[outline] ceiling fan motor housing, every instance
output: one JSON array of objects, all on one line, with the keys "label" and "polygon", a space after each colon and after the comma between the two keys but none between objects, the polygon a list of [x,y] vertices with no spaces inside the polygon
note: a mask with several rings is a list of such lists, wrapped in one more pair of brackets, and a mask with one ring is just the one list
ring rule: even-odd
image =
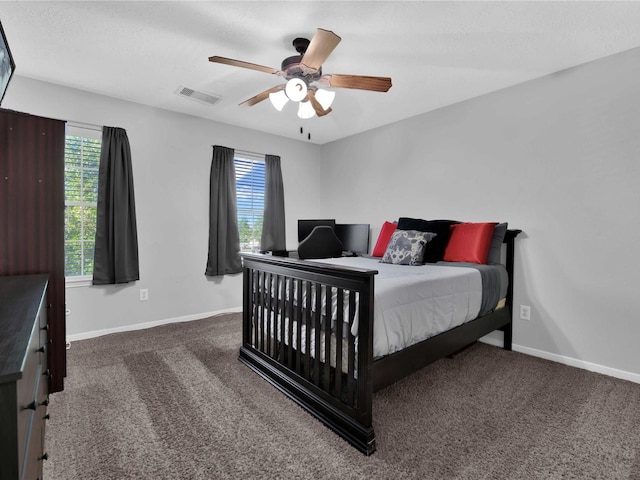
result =
[{"label": "ceiling fan motor housing", "polygon": [[318,80],[322,75],[322,69],[313,69],[301,63],[303,56],[301,55],[298,55],[286,58],[282,62],[281,67],[281,71],[285,73],[284,77],[288,80],[292,78],[299,78],[303,79],[308,83]]},{"label": "ceiling fan motor housing", "polygon": [[281,71],[285,73],[284,77],[288,80],[295,78],[299,78],[304,80],[308,84],[319,79],[322,75],[322,69],[317,69],[311,68],[301,63],[303,57],[310,43],[310,40],[303,38],[295,38],[292,43],[299,55],[292,56],[284,59],[281,64]]}]

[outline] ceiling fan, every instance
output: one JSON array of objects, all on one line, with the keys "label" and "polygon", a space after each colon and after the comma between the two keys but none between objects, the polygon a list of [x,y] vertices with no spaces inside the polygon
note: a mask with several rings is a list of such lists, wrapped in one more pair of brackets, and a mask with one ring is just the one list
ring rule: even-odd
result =
[{"label": "ceiling fan", "polygon": [[256,64],[218,56],[209,57],[209,61],[263,72],[278,75],[286,79],[288,83],[275,86],[241,103],[240,106],[252,106],[268,98],[279,112],[289,100],[300,102],[298,116],[302,118],[310,118],[315,115],[321,117],[331,112],[331,104],[335,96],[335,92],[317,88],[312,83],[317,83],[326,87],[355,89],[382,92],[387,92],[393,84],[390,77],[382,77],[336,74],[323,74],[322,65],[342,39],[331,31],[318,28],[311,41],[305,38],[295,38],[292,43],[298,54],[284,59],[280,70]]}]

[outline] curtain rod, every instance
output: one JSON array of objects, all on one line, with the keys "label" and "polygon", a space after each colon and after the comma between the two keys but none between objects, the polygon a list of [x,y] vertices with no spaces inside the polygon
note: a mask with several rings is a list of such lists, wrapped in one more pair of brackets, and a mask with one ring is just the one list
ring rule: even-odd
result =
[{"label": "curtain rod", "polygon": [[[246,155],[255,156],[263,158],[267,154],[263,153],[255,152],[246,150],[238,149],[234,149],[234,152],[239,154],[242,155]],[[215,147],[217,145],[211,145],[211,147]]]}]

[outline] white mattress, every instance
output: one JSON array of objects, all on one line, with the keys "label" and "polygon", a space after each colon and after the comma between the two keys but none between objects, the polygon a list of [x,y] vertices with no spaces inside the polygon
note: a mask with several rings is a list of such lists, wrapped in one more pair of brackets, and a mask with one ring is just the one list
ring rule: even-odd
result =
[{"label": "white mattress", "polygon": [[[481,274],[475,269],[436,265],[408,266],[379,263],[378,259],[359,257],[343,257],[339,258],[317,260],[317,262],[352,267],[378,270],[375,280],[375,297],[373,350],[374,358],[390,354],[467,322],[477,317],[481,307],[482,291]],[[358,322],[356,317],[352,330],[353,335],[357,336]]]}]

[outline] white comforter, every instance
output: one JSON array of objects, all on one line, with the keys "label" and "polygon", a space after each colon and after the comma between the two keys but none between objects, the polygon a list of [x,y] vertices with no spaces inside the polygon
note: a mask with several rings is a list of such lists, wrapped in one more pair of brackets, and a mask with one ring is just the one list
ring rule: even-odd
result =
[{"label": "white comforter", "polygon": [[[435,265],[409,266],[380,263],[377,259],[358,257],[344,257],[340,258],[316,260],[318,262],[359,268],[379,270],[375,280],[375,296],[373,352],[375,358],[390,354],[462,324],[477,317],[480,309],[482,296],[482,282],[480,273],[476,269]],[[357,336],[357,317],[351,332]]]}]

